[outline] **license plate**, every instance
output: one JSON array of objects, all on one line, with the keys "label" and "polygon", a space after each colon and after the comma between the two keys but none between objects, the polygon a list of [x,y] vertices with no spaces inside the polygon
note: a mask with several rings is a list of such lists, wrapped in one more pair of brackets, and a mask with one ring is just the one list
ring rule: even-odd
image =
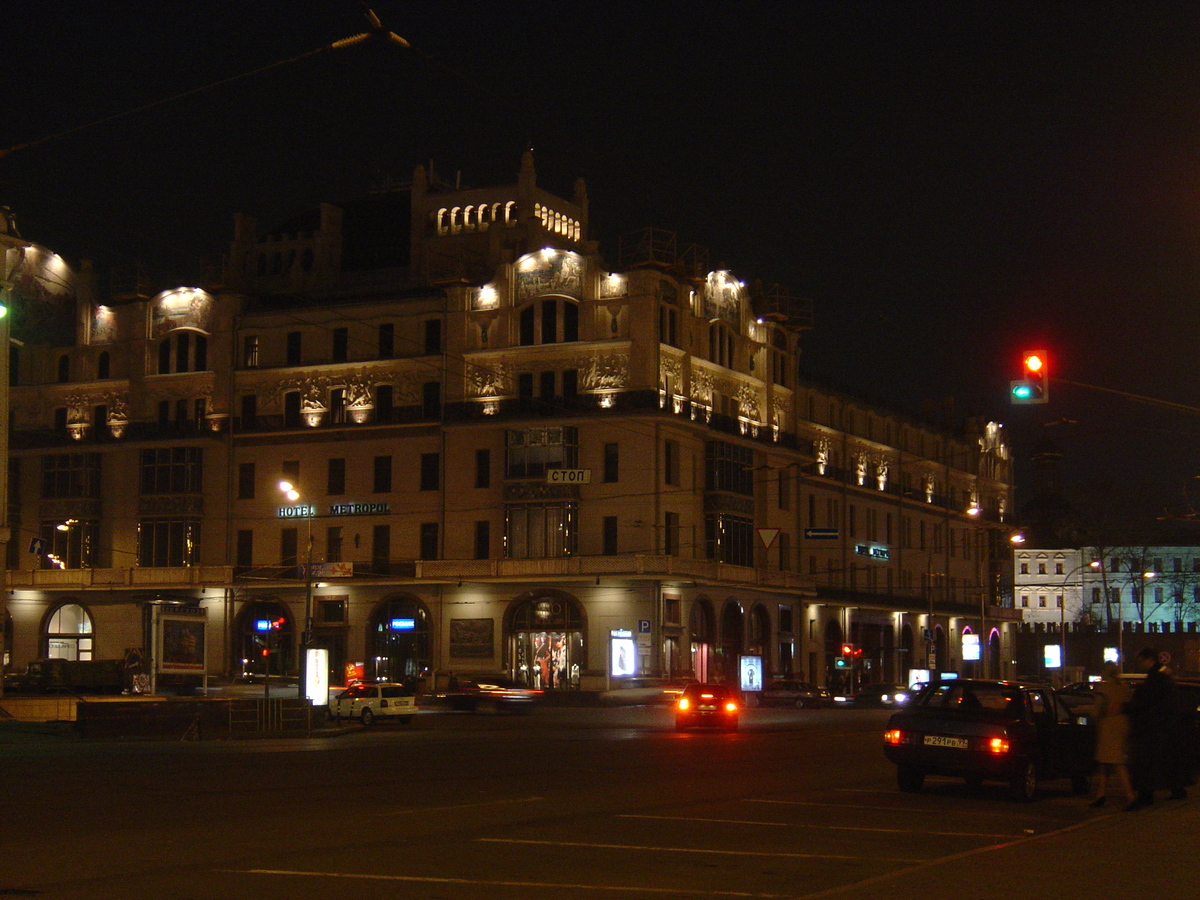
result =
[{"label": "license plate", "polygon": [[928,746],[932,746],[947,747],[959,749],[967,749],[968,745],[968,739],[959,737],[949,737],[937,735],[925,735],[923,743]]}]

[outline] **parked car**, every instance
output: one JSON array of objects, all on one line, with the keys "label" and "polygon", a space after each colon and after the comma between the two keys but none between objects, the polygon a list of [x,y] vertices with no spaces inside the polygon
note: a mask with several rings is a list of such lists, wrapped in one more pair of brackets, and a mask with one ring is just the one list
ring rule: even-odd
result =
[{"label": "parked car", "polygon": [[894,684],[870,684],[861,686],[852,693],[838,693],[833,699],[836,706],[859,708],[893,708],[905,705],[912,696],[912,692],[903,686]]},{"label": "parked car", "polygon": [[463,676],[451,676],[444,698],[451,709],[462,711],[525,711],[531,708],[541,695],[541,691],[525,687],[511,678],[501,675],[481,675]]},{"label": "parked car", "polygon": [[890,719],[884,735],[885,756],[896,765],[898,787],[905,792],[919,792],[927,775],[958,776],[975,785],[989,779],[1007,782],[1013,799],[1028,801],[1034,798],[1039,780],[1070,778],[1073,791],[1086,791],[1093,764],[1094,731],[1083,717],[1077,716],[1049,687],[1012,682],[971,679],[931,683]]},{"label": "parked car", "polygon": [[686,685],[693,682],[687,679],[676,679],[670,680],[662,678],[637,676],[613,681],[611,689],[600,694],[599,699],[601,703],[608,705],[631,705],[670,704],[675,702],[682,693]]},{"label": "parked car", "polygon": [[768,683],[758,696],[758,703],[763,706],[793,706],[797,708],[824,708],[832,705],[832,698],[828,690],[802,681],[782,680]]},{"label": "parked car", "polygon": [[740,705],[737,693],[724,685],[693,683],[685,687],[675,706],[676,731],[698,726],[722,728],[731,731],[736,731],[738,727]]},{"label": "parked car", "polygon": [[364,726],[370,726],[378,718],[394,718],[405,724],[410,723],[417,711],[415,693],[404,685],[393,683],[357,683],[349,686],[335,697],[328,708],[330,717],[340,722],[343,718],[360,720]]}]

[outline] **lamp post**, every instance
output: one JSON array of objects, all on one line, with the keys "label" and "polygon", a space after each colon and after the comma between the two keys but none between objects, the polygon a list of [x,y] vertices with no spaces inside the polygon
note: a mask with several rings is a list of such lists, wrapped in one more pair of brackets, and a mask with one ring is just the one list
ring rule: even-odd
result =
[{"label": "lamp post", "polygon": [[[298,645],[298,675],[299,679],[298,698],[305,699],[307,684],[307,651],[311,638],[313,595],[313,559],[312,510],[308,508],[303,511],[306,524],[306,535],[307,549],[305,567],[305,607],[302,631]],[[300,493],[290,481],[282,480],[278,486],[290,502],[300,501]]]}]

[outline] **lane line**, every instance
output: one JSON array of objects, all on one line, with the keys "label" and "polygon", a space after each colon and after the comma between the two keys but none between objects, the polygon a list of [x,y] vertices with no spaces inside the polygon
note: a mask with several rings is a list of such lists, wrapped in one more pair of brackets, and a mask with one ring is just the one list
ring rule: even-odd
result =
[{"label": "lane line", "polygon": [[545,799],[541,797],[529,797],[452,805],[439,807],[417,807],[393,810],[377,813],[379,817],[411,814],[417,813],[450,811],[511,804],[539,802]]},{"label": "lane line", "polygon": [[951,810],[929,808],[925,809],[893,806],[879,806],[832,803],[813,801],[794,801],[764,798],[741,798],[742,802],[794,806],[814,806],[833,809],[844,809],[891,812],[907,814],[928,814],[946,817],[957,814],[974,818],[978,818],[982,816],[1010,820],[1012,815],[1004,814],[982,814],[968,810],[955,811]]},{"label": "lane line", "polygon": [[908,829],[874,828],[796,823],[692,817],[637,814],[623,814],[616,817],[625,818],[716,823],[778,827],[789,827],[808,828],[841,831],[921,835],[947,837],[981,838],[994,839],[1011,839],[1013,834],[931,831]]},{"label": "lane line", "polygon": [[663,888],[639,886],[621,886],[590,884],[492,880],[425,876],[382,875],[294,870],[260,869],[230,870],[219,870],[226,873],[289,877],[305,877],[350,880],[367,880],[435,884],[446,884],[474,886],[527,888],[560,890],[564,889],[602,891],[629,893],[645,893],[696,896],[764,898],[768,900],[787,900],[791,895],[766,893],[730,891],[698,891],[693,888]]},{"label": "lane line", "polygon": [[1030,842],[1047,840],[1082,829],[1099,820],[1088,820],[1040,835],[1015,839],[992,845],[972,849],[934,859],[852,883],[794,897],[793,900],[819,900],[844,894],[851,891],[861,894],[862,888],[879,884],[898,878],[909,876],[937,866],[956,862],[999,850],[1003,850]]},{"label": "lane line", "polygon": [[822,859],[852,861],[878,861],[908,863],[910,864],[924,862],[923,858],[894,858],[874,856],[869,857],[829,854],[706,849],[580,842],[551,841],[523,839],[479,838],[477,842],[494,843],[541,845],[555,847],[580,847],[592,849],[610,849],[714,855],[751,856],[805,859]]}]

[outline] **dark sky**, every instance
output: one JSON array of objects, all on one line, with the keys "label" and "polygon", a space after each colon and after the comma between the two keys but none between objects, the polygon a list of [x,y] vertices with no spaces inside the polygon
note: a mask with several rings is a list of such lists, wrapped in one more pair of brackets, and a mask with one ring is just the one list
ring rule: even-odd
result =
[{"label": "dark sky", "polygon": [[[297,62],[0,158],[0,201],[15,209],[23,235],[75,259],[135,257],[188,274],[228,245],[234,211],[255,213],[265,225],[312,204],[355,196],[384,174],[407,179],[416,163],[433,160],[440,175],[475,185],[513,181],[522,149],[533,145],[541,185],[568,196],[576,176],[588,180],[593,234],[614,264],[618,236],[647,224],[676,231],[745,278],[777,282],[814,301],[817,325],[804,344],[807,367],[826,380],[898,406],[953,397],[956,411],[1006,422],[1016,457],[1026,459],[1047,421],[1074,420],[1048,430],[1062,450],[1068,497],[1095,519],[1185,514],[1195,474],[1200,414],[1162,409],[1092,387],[1055,384],[1047,406],[1011,408],[1006,395],[1021,349],[1043,347],[1060,379],[1200,408],[1197,350],[1200,315],[1200,3],[799,2],[376,2],[372,4],[384,24],[417,47],[361,46]],[[358,6],[347,0],[201,0],[178,2],[21,4],[5,13],[6,98],[0,146],[13,146],[302,54],[364,29]]]}]

